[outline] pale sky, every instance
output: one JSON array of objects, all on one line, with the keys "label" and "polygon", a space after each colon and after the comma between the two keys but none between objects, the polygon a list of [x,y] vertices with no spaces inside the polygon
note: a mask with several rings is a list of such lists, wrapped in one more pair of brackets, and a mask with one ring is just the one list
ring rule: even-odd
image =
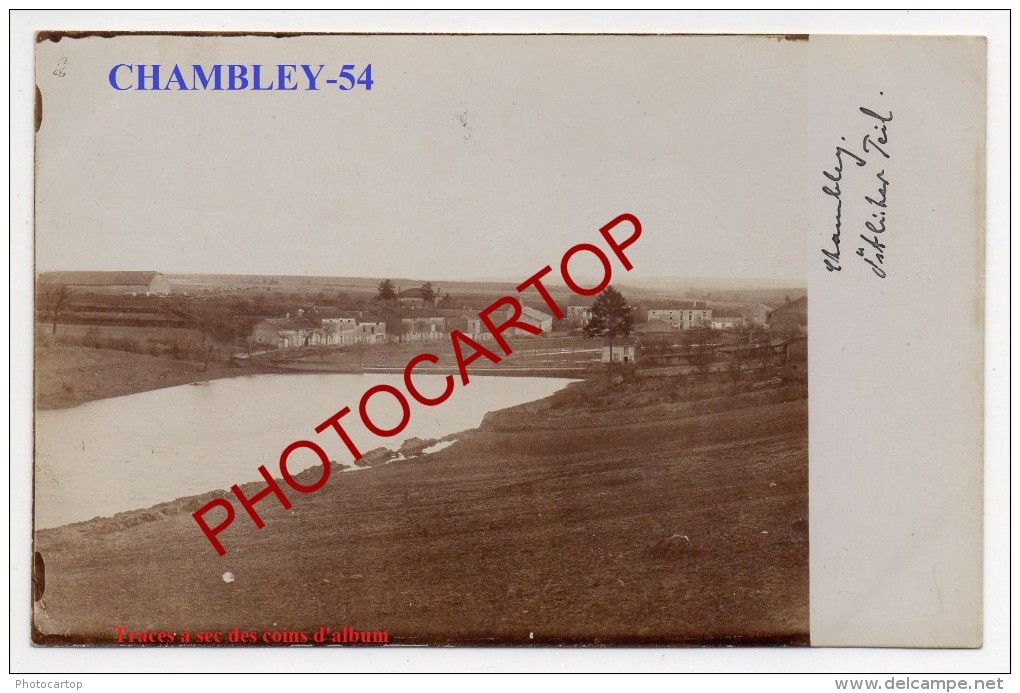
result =
[{"label": "pale sky", "polygon": [[[806,44],[764,37],[504,36],[232,38],[127,36],[40,43],[37,49],[37,80],[44,104],[37,165],[37,269],[143,269],[184,272],[426,277],[437,280],[528,276],[547,263],[555,267],[568,246],[598,240],[597,228],[624,211],[640,217],[645,233],[632,248],[633,277],[753,277],[805,281],[806,196],[812,189],[806,162]],[[373,88],[342,92],[320,82],[320,92],[115,91],[108,83],[109,70],[118,63],[163,65],[222,64],[323,64],[334,77],[343,63],[372,64]]]}]

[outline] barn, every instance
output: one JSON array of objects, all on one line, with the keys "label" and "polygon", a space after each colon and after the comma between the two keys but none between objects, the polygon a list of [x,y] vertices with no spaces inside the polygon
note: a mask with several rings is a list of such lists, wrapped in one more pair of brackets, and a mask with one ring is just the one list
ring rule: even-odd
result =
[{"label": "barn", "polygon": [[[517,319],[518,322],[529,325],[540,330],[541,332],[546,333],[552,329],[553,317],[543,312],[526,305],[521,305],[521,315]],[[513,315],[513,311],[510,307],[493,314],[493,319],[498,320],[497,324],[504,323],[510,320]],[[511,336],[531,336],[533,334],[515,327],[506,330],[505,333]]]},{"label": "barn", "polygon": [[55,271],[41,274],[40,279],[41,284],[64,285],[77,293],[157,294],[164,295],[171,293],[171,284],[165,275],[152,271]]}]

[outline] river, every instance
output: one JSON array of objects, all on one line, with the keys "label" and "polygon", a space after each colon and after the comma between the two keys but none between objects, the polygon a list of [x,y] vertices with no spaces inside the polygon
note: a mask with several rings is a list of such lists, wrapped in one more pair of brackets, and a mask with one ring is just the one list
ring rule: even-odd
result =
[{"label": "river", "polygon": [[[332,429],[316,435],[314,428],[346,405],[353,411],[341,421],[363,453],[380,446],[396,449],[408,437],[435,438],[479,426],[485,413],[546,397],[572,382],[566,379],[518,377],[474,377],[463,387],[455,375],[456,387],[448,400],[431,408],[412,402],[410,424],[398,435],[381,440],[360,424],[357,403],[366,389],[383,382],[403,388],[400,374],[291,374],[237,377],[157,390],[87,403],[73,408],[36,412],[35,520],[37,530],[136,509],[261,478],[258,468],[262,463],[279,478],[279,454],[292,441],[306,439],[319,443],[334,460],[349,464],[353,459]],[[381,428],[392,428],[400,419],[400,408],[390,396],[381,393],[370,400],[367,413]],[[424,396],[436,396],[444,389],[443,375],[418,375],[414,381]],[[293,454],[287,465],[291,473],[320,463],[309,450]]]}]

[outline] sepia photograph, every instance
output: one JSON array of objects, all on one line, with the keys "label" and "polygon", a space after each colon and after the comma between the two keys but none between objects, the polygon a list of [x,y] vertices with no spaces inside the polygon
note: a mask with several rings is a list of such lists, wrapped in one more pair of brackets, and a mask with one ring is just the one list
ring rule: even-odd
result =
[{"label": "sepia photograph", "polygon": [[95,34],[56,30],[36,35],[33,594],[32,639],[38,645],[809,646],[808,195],[819,175],[808,170],[807,39],[798,36],[284,35]]},{"label": "sepia photograph", "polygon": [[990,12],[220,12],[12,12],[10,586],[13,687],[129,689],[154,674],[298,675],[312,685],[341,672],[680,672],[694,688],[749,674],[788,690],[1001,688],[1008,660],[1008,431],[1007,288],[1008,21]]}]

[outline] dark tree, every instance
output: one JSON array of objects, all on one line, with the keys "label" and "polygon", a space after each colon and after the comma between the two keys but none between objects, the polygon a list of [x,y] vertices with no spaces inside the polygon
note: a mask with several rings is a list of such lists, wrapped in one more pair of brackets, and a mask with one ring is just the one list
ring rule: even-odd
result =
[{"label": "dark tree", "polygon": [[717,360],[715,332],[709,328],[693,328],[684,331],[687,339],[688,353],[687,359],[696,369],[699,374],[703,375],[710,372]]},{"label": "dark tree", "polygon": [[203,362],[202,371],[206,372],[214,346],[213,343],[218,333],[226,331],[233,331],[229,321],[224,320],[220,313],[213,306],[205,305],[198,305],[189,312],[190,321],[194,329],[198,331],[201,336],[202,342],[201,346]]},{"label": "dark tree", "polygon": [[437,296],[437,293],[430,282],[426,282],[421,288],[422,292],[422,298],[426,304],[433,305]]},{"label": "dark tree", "polygon": [[592,306],[592,313],[591,318],[583,328],[583,332],[586,337],[602,337],[608,339],[610,354],[608,371],[611,383],[613,348],[614,338],[629,336],[632,332],[634,321],[633,307],[629,305],[624,297],[620,292],[610,285],[602,292],[598,296]]},{"label": "dark tree", "polygon": [[386,302],[390,302],[396,298],[396,291],[393,282],[389,279],[385,279],[379,284],[376,299]]},{"label": "dark tree", "polygon": [[63,284],[56,285],[51,283],[43,289],[39,298],[40,306],[43,313],[52,324],[52,333],[55,334],[57,323],[62,316],[67,312],[73,295],[69,288]]}]

